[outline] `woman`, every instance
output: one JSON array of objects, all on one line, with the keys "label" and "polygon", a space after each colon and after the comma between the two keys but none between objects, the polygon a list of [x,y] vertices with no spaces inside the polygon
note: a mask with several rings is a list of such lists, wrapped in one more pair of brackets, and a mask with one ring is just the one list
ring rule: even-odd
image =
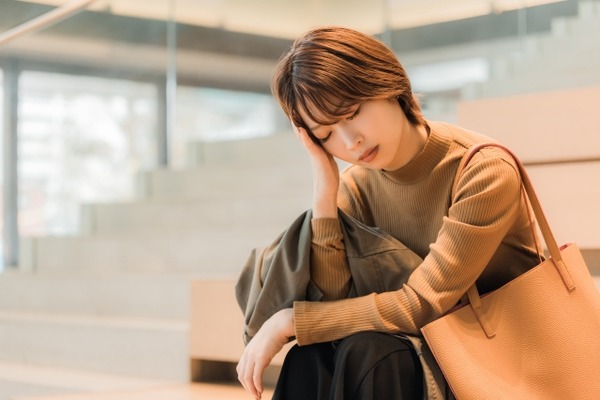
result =
[{"label": "woman", "polygon": [[[343,27],[324,27],[311,30],[298,39],[280,61],[273,79],[273,92],[311,158],[314,180],[310,272],[312,281],[323,294],[323,302],[299,301],[269,318],[249,343],[238,365],[238,377],[246,389],[256,398],[261,398],[263,370],[282,346],[295,336],[298,343],[287,355],[275,392],[276,399],[423,399],[423,369],[413,346],[397,334],[419,335],[420,328],[455,306],[474,281],[483,293],[497,288],[538,263],[527,205],[521,194],[519,175],[511,156],[496,148],[484,148],[478,152],[461,175],[453,191],[458,164],[469,147],[492,139],[453,125],[425,120],[415,99],[406,72],[391,50],[373,37]],[[422,261],[399,290],[347,299],[352,281],[338,218],[338,209],[367,225],[380,228],[393,236],[421,257]],[[340,176],[334,157],[352,164]],[[506,265],[521,265],[519,269],[508,270]]]}]

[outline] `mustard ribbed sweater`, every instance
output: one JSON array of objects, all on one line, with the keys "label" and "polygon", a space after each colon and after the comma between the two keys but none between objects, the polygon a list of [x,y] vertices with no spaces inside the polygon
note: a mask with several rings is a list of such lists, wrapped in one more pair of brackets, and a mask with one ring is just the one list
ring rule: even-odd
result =
[{"label": "mustard ribbed sweater", "polygon": [[518,172],[511,157],[498,148],[486,148],[477,153],[461,176],[453,199],[450,192],[459,162],[467,149],[475,143],[491,142],[491,138],[448,124],[429,122],[430,132],[424,150],[408,164],[397,171],[387,172],[352,166],[342,172],[338,204],[346,213],[367,224],[381,228],[395,237],[422,257],[422,261],[401,290],[346,299],[350,284],[350,273],[345,254],[342,233],[337,219],[316,219],[312,220],[313,240],[311,255],[311,275],[314,282],[325,294],[323,302],[294,302],[294,317],[297,341],[301,345],[335,340],[363,331],[418,334],[421,327],[450,309],[476,280],[481,293],[495,289],[539,262],[531,229],[527,207],[522,197]]}]

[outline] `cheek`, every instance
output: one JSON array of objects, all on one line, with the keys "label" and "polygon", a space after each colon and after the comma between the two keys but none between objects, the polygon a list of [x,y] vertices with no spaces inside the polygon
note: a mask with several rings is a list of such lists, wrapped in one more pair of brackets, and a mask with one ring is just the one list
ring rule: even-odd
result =
[{"label": "cheek", "polygon": [[322,145],[323,149],[328,153],[336,158],[344,161],[348,161],[348,154],[343,145],[337,141],[331,140],[326,143]]},{"label": "cheek", "polygon": [[332,141],[328,141],[328,142],[321,145],[322,148],[329,154],[333,155],[337,157],[337,155],[339,152],[339,146],[336,146],[336,144],[331,142]]}]

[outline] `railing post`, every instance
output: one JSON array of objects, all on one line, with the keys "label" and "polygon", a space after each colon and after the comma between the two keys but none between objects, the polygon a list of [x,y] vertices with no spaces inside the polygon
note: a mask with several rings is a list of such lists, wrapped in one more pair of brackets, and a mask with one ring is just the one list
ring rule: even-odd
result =
[{"label": "railing post", "polygon": [[3,176],[3,246],[4,266],[18,266],[19,256],[18,251],[19,247],[18,208],[18,137],[17,133],[18,125],[18,84],[20,71],[16,62],[12,60],[4,70],[3,100],[4,108],[4,123]]}]

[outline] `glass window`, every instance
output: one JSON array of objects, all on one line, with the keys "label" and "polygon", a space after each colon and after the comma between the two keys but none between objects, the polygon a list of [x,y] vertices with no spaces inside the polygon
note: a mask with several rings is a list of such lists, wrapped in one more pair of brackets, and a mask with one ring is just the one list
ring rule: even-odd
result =
[{"label": "glass window", "polygon": [[285,121],[283,115],[271,94],[244,92],[208,88],[186,87],[179,87],[177,91],[176,132],[172,142],[171,167],[183,167],[187,165],[188,147],[191,143],[201,141],[215,141],[232,140],[271,135],[281,131]]},{"label": "glass window", "polygon": [[[4,140],[4,94],[4,84],[3,79],[4,75],[4,71],[0,67],[0,139],[1,137],[0,144],[0,192],[4,191],[4,172],[3,168],[4,164],[3,162],[4,158],[4,146],[3,148]],[[4,232],[2,229],[0,232],[0,272],[2,272],[4,268],[4,256],[3,252],[4,246],[3,236]],[[4,215],[3,210],[0,213],[0,226],[3,226]],[[0,204],[3,204],[3,199],[4,198],[0,199]]]},{"label": "glass window", "polygon": [[105,202],[132,198],[134,194],[134,176],[137,171],[154,166],[156,157],[157,91],[153,84],[122,80],[41,72],[24,71],[20,78],[19,127],[19,222],[21,236],[77,233],[79,221],[79,204],[83,202]]}]

